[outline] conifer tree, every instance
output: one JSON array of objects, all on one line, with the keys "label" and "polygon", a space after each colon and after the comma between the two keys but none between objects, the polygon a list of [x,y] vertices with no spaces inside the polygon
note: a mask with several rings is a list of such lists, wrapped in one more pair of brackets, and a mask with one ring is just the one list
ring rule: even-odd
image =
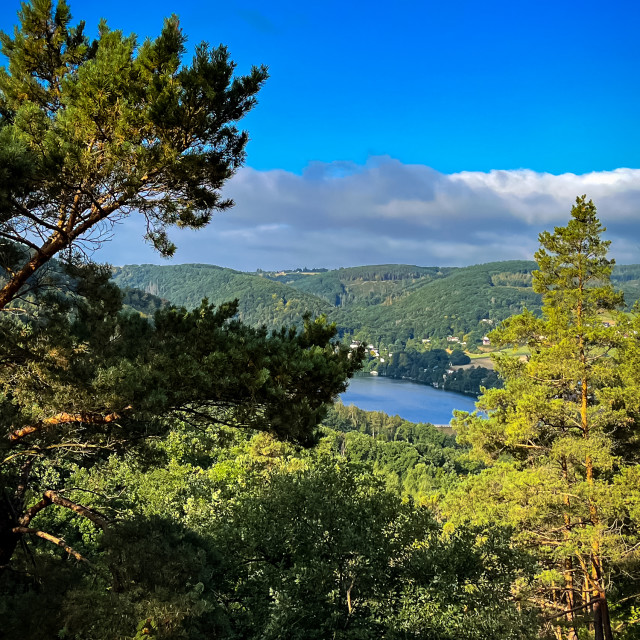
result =
[{"label": "conifer tree", "polygon": [[457,422],[461,436],[491,467],[465,484],[475,506],[483,505],[474,517],[481,519],[498,518],[514,526],[520,542],[537,550],[545,570],[541,572],[537,592],[532,596],[541,606],[559,638],[576,639],[580,624],[589,624],[596,640],[613,638],[608,593],[614,571],[632,558],[637,532],[628,507],[637,499],[638,487],[628,482],[638,457],[628,454],[627,445],[638,435],[637,404],[624,389],[629,380],[620,359],[637,354],[638,341],[624,315],[615,313],[624,301],[609,282],[613,263],[607,256],[609,242],[602,239],[603,229],[592,202],[584,196],[577,198],[568,225],[540,235],[540,248],[535,257],[540,269],[533,273],[533,288],[544,297],[541,319],[528,312],[510,318],[491,334],[492,343],[499,345],[527,345],[531,354],[522,360],[507,354],[496,357],[497,369],[505,381],[504,388],[485,391],[477,406],[488,414],[458,415]]},{"label": "conifer tree", "polygon": [[[237,301],[214,307],[205,301],[195,310],[168,308],[158,310],[153,320],[121,313],[121,294],[110,280],[110,269],[76,262],[73,248],[84,242],[98,242],[114,222],[136,211],[147,219],[147,238],[165,256],[174,249],[165,232],[170,225],[198,228],[208,223],[213,212],[231,207],[232,202],[221,198],[220,188],[242,163],[248,135],[235,125],[255,104],[255,96],[267,76],[265,67],[255,68],[246,76],[233,78],[234,67],[224,47],[197,46],[191,66],[181,66],[185,40],[175,16],[166,20],[159,38],[141,44],[101,23],[97,42],[90,43],[83,34],[83,23],[71,28],[71,15],[65,1],[37,0],[23,4],[13,37],[0,33],[0,43],[10,65],[0,70],[0,313],[0,395],[0,571],[10,569],[15,553],[29,539],[47,540],[78,560],[83,558],[58,532],[38,529],[39,513],[68,509],[105,530],[106,517],[63,496],[69,459],[82,460],[87,467],[104,456],[140,452],[149,437],[164,437],[178,418],[194,426],[221,424],[266,431],[303,444],[310,444],[327,403],[346,388],[346,380],[360,366],[363,355],[335,343],[336,326],[306,317],[302,331],[291,328],[269,334],[265,328],[251,328],[236,320]],[[37,298],[28,315],[8,305],[27,290],[47,266],[54,287]]]},{"label": "conifer tree", "polygon": [[204,43],[197,46],[191,65],[182,65],[186,39],[175,15],[167,19],[158,38],[138,44],[135,37],[110,28],[102,20],[97,41],[91,43],[84,34],[84,22],[72,28],[69,8],[64,0],[35,0],[23,4],[14,34],[0,33],[0,48],[10,64],[0,71],[0,310],[7,305],[54,255],[67,261],[83,250],[100,244],[115,222],[137,211],[146,218],[147,238],[162,255],[171,255],[175,249],[167,235],[168,226],[199,228],[207,224],[215,211],[226,210],[234,203],[221,197],[220,187],[243,164],[248,134],[235,125],[256,104],[256,95],[267,76],[266,67],[254,67],[247,76],[232,77],[235,67],[224,46],[211,49]]},{"label": "conifer tree", "polygon": [[22,540],[36,537],[54,544],[81,561],[81,555],[65,543],[59,532],[38,528],[39,514],[46,510],[72,510],[106,531],[109,520],[86,505],[74,503],[65,497],[68,469],[75,461],[88,468],[108,456],[145,456],[147,440],[166,437],[178,420],[190,426],[194,434],[213,424],[269,432],[281,439],[309,446],[315,442],[315,429],[324,415],[325,406],[346,389],[346,382],[361,365],[363,355],[335,342],[336,327],[321,319],[305,318],[303,330],[285,329],[269,334],[265,328],[253,328],[236,321],[237,301],[214,308],[205,301],[193,311],[171,307],[157,311],[152,322],[138,315],[121,313],[121,294],[110,280],[108,268],[84,267],[94,272],[80,280],[73,296],[50,297],[33,322],[20,322],[7,314],[0,316],[0,539],[0,573],[9,567]]}]

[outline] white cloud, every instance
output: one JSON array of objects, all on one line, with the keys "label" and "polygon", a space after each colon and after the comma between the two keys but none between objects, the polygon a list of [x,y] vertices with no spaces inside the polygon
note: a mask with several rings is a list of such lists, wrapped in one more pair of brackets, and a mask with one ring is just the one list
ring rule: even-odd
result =
[{"label": "white cloud", "polygon": [[[640,262],[640,169],[619,169],[613,171],[555,175],[528,170],[440,173],[424,165],[407,165],[387,157],[373,158],[363,167],[347,163],[314,163],[301,176],[281,170],[262,172],[244,167],[228,184],[224,192],[237,203],[232,211],[215,217],[209,228],[197,232],[181,231],[172,234],[179,248],[175,262],[208,262],[239,269],[314,266],[331,267],[379,263],[412,263],[424,265],[459,265],[513,258],[530,258],[537,245],[537,234],[542,230],[565,224],[576,196],[585,193],[594,200],[612,243],[612,253],[623,263]],[[100,257],[118,264],[129,262],[160,261],[131,237],[135,225],[132,220],[126,223],[127,237],[124,243],[117,236]]]}]

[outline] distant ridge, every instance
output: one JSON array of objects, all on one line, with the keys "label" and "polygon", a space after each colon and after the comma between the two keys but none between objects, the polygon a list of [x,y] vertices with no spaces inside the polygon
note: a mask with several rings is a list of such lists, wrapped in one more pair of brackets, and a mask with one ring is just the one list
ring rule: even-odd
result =
[{"label": "distant ridge", "polygon": [[310,295],[274,281],[255,275],[207,264],[159,265],[144,264],[115,267],[113,278],[118,286],[135,288],[168,300],[175,305],[193,309],[205,298],[215,305],[239,298],[239,317],[250,324],[257,325],[265,324],[270,328],[278,328],[284,324],[299,324],[304,313],[319,315],[331,311],[331,305],[316,296]]},{"label": "distant ridge", "polygon": [[[298,271],[246,273],[209,264],[157,265],[129,265],[113,268],[113,279],[119,286],[137,289],[180,306],[194,308],[204,297],[216,304],[239,298],[239,318],[251,324],[277,329],[284,325],[299,324],[304,314],[325,314],[338,325],[341,334],[354,335],[358,333],[370,340],[390,344],[423,339],[470,335],[471,339],[478,340],[498,322],[526,307],[535,312],[540,310],[540,297],[531,290],[531,273],[537,266],[535,262],[515,260],[462,267],[424,267],[413,265],[368,265],[307,273]],[[613,282],[624,291],[629,306],[640,297],[640,265],[615,266]]]}]

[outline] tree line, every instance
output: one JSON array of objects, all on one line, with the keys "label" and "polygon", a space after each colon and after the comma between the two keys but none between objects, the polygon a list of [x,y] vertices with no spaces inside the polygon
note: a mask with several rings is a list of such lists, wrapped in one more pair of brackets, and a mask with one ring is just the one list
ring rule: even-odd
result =
[{"label": "tree line", "polygon": [[491,388],[499,385],[498,375],[492,370],[480,366],[460,367],[470,363],[471,359],[459,349],[451,352],[438,348],[425,351],[419,351],[415,349],[406,349],[398,351],[394,351],[392,356],[376,366],[376,370],[382,375],[397,379],[406,379],[430,385],[441,389],[474,395],[480,395],[482,388]]}]

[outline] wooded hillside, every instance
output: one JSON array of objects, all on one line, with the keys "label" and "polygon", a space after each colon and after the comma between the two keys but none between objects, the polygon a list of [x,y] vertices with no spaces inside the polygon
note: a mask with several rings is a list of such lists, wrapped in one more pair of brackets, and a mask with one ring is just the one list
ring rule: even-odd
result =
[{"label": "wooded hillside", "polygon": [[[131,287],[163,298],[174,304],[193,308],[205,296],[215,305],[238,297],[240,319],[254,325],[266,324],[268,328],[278,328],[284,324],[299,323],[304,313],[325,314],[338,325],[340,334],[362,334],[368,340],[389,345],[415,339],[431,338],[444,339],[448,336],[468,337],[471,344],[476,343],[502,320],[526,308],[536,313],[540,312],[541,298],[531,287],[531,272],[537,267],[533,261],[505,261],[459,268],[421,267],[409,265],[372,265],[319,272],[245,273],[212,265],[194,264],[161,266],[155,265],[130,265],[114,268],[114,280],[120,287]],[[628,307],[640,296],[640,265],[615,266],[612,281],[624,291]]]}]

